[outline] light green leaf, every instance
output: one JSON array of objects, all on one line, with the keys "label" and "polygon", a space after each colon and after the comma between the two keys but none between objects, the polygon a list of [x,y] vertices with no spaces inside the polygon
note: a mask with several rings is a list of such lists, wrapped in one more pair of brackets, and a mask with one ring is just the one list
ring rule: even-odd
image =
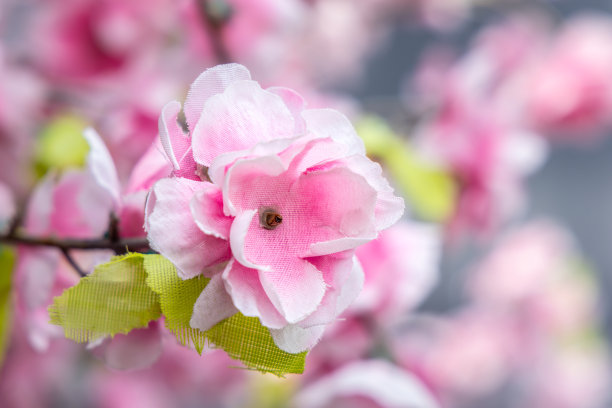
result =
[{"label": "light green leaf", "polygon": [[39,176],[43,176],[50,169],[63,170],[69,168],[79,168],[85,165],[86,157],[89,151],[89,146],[82,134],[87,125],[85,121],[78,117],[71,115],[63,115],[55,118],[44,127],[41,133],[37,144],[36,155],[36,171]]},{"label": "light green leaf", "polygon": [[5,247],[0,247],[0,367],[2,364],[9,341],[12,318],[12,313],[13,307],[11,286],[12,288],[12,280],[15,257],[13,251]]},{"label": "light green leaf", "polygon": [[247,368],[275,374],[281,376],[287,373],[303,373],[306,353],[294,354],[287,353],[279,349],[274,343],[268,329],[260,324],[259,319],[252,317],[246,317],[239,313],[219,323],[209,330],[204,332],[190,327],[189,323],[193,310],[193,305],[209,280],[203,277],[198,277],[188,280],[180,279],[173,264],[161,255],[146,255],[144,263],[148,275],[147,282],[152,289],[159,295],[162,311],[165,317],[166,327],[176,335],[180,343],[184,345],[192,344],[200,354],[206,344],[214,348],[220,348],[226,351],[230,357],[242,361]]},{"label": "light green leaf", "polygon": [[77,285],[64,291],[61,296],[55,298],[53,304],[48,308],[52,323],[63,327],[66,337],[77,342],[88,342],[104,336],[127,333],[133,329],[146,327],[151,320],[157,320],[160,316],[160,308],[158,296],[147,284],[142,254],[130,254],[120,257],[116,257],[110,262],[97,266],[90,276],[82,278]]}]

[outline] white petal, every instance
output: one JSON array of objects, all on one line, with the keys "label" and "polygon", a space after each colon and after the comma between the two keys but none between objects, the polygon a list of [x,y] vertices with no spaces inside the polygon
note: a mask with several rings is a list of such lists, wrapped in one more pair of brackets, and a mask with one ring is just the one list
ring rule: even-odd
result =
[{"label": "white petal", "polygon": [[224,286],[222,275],[219,273],[213,276],[196,301],[194,305],[193,313],[190,322],[190,326],[204,331],[208,330],[221,321],[236,314],[238,311],[234,305],[230,296]]}]

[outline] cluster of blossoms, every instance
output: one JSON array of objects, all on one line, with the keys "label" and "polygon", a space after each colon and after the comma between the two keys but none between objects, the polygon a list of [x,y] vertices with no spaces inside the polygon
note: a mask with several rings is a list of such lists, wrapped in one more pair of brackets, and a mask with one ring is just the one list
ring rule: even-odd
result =
[{"label": "cluster of blossoms", "polygon": [[354,253],[355,248],[371,240],[401,217],[405,206],[382,175],[381,167],[366,157],[363,145],[348,120],[336,110],[307,109],[300,95],[287,88],[261,89],[242,65],[230,64],[209,69],[199,76],[190,89],[184,108],[188,134],[177,121],[181,105],[173,101],[164,108],[159,122],[162,145],[173,167],[173,175],[156,183],[147,202],[145,226],[151,246],[175,264],[181,278],[187,279],[203,274],[212,279],[195,304],[190,326],[205,330],[240,311],[243,315],[257,317],[269,328],[277,345],[283,350],[294,353],[310,348],[318,341],[325,325],[330,323],[355,299],[363,283],[363,273]]}]

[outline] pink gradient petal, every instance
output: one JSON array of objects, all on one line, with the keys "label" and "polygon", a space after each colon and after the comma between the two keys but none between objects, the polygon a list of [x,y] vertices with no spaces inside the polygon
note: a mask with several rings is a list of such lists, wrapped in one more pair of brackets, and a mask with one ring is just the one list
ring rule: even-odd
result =
[{"label": "pink gradient petal", "polygon": [[232,64],[219,65],[208,69],[198,76],[191,86],[186,99],[184,109],[185,115],[190,131],[194,130],[199,119],[202,114],[205,105],[207,101],[211,96],[224,92],[229,85],[236,81],[252,79],[246,67],[241,65],[232,63]]},{"label": "pink gradient petal", "polygon": [[295,122],[291,113],[279,96],[264,90],[255,81],[239,81],[233,83],[222,93],[210,97],[192,134],[192,140],[193,154],[196,162],[208,167],[218,155],[228,152],[247,149],[259,143],[279,139],[294,137]]},{"label": "pink gradient petal", "polygon": [[221,321],[232,316],[239,311],[233,304],[232,299],[224,287],[224,282],[221,274],[216,274],[211,279],[198,298],[195,303],[193,313],[190,322],[190,326],[204,331],[208,330]]},{"label": "pink gradient petal", "polygon": [[275,343],[280,349],[290,353],[299,353],[311,349],[318,343],[322,336],[325,328],[325,326],[315,326],[307,328],[303,328],[296,325],[288,325],[281,329],[271,329],[270,332]]},{"label": "pink gradient petal", "polygon": [[256,209],[261,205],[278,200],[277,196],[287,191],[289,187],[287,182],[284,178],[279,177],[286,169],[281,160],[276,156],[265,156],[252,159],[244,159],[238,161],[228,170],[223,187],[224,203],[224,213],[230,215],[236,215],[239,211],[243,211],[247,209]]},{"label": "pink gradient petal", "polygon": [[261,269],[269,270],[269,267],[265,265],[257,265],[247,259],[244,249],[245,249],[245,242],[248,231],[253,222],[259,223],[256,210],[250,210],[242,213],[237,216],[232,224],[230,232],[230,244],[233,256],[239,263],[248,268]]},{"label": "pink gradient petal", "polygon": [[84,138],[86,139],[90,147],[90,151],[87,157],[87,167],[96,183],[105,190],[108,195],[113,198],[115,209],[119,207],[120,203],[120,185],[115,165],[109,152],[102,140],[95,130],[91,128],[87,128],[83,133]]},{"label": "pink gradient petal", "polygon": [[266,293],[274,305],[289,323],[296,323],[315,311],[320,304],[326,290],[326,286],[320,271],[310,263],[304,260],[288,258],[280,265],[275,265],[275,269],[259,271],[259,278]]},{"label": "pink gradient petal", "polygon": [[11,191],[4,183],[0,182],[0,234],[6,233],[10,226],[11,221],[16,213],[16,208],[13,195]]},{"label": "pink gradient petal", "polygon": [[306,130],[306,124],[304,120],[301,116],[301,112],[306,108],[306,102],[300,94],[290,88],[282,87],[268,87],[266,90],[275,94],[281,97],[287,107],[293,115],[295,123],[295,127],[294,134],[299,135],[304,134]]},{"label": "pink gradient petal", "polygon": [[19,246],[18,257],[16,271],[18,289],[26,307],[31,311],[48,304],[50,300],[53,287],[57,274],[57,270],[60,260],[60,253],[57,249],[51,248],[31,248]]},{"label": "pink gradient petal", "polygon": [[196,191],[201,188],[203,183],[180,178],[171,178],[161,180],[155,184],[147,204],[147,225],[148,239],[152,248],[174,263],[181,278],[188,279],[203,273],[205,268],[230,259],[230,252],[228,242],[202,232],[193,219],[189,206],[190,201]]},{"label": "pink gradient petal", "polygon": [[225,282],[225,287],[231,296],[235,306],[239,309],[242,314],[246,316],[259,317],[263,325],[270,328],[281,328],[287,325],[287,321],[285,319],[273,305],[264,291],[259,279],[257,270],[248,268],[231,259],[223,273],[223,278]]},{"label": "pink gradient petal", "polygon": [[302,111],[302,116],[306,122],[307,128],[315,137],[330,137],[341,145],[346,146],[347,150],[346,155],[358,154],[365,156],[365,147],[362,140],[357,134],[349,119],[341,113],[332,109],[311,109]]},{"label": "pink gradient petal", "polygon": [[148,149],[136,164],[131,172],[125,192],[126,193],[132,193],[144,190],[148,190],[153,186],[155,182],[163,178],[170,176],[172,168],[163,152],[163,148],[160,141],[156,140]]},{"label": "pink gradient petal", "polygon": [[[159,118],[158,125],[161,144],[175,171],[180,170],[180,166],[177,157],[180,159],[183,154],[189,149],[190,141],[188,137],[178,127],[177,118],[181,108],[181,104],[177,101],[171,101],[163,107]],[[175,154],[175,149],[177,150]]]},{"label": "pink gradient petal", "polygon": [[190,207],[193,218],[200,229],[205,233],[225,240],[229,240],[230,234],[230,229],[234,218],[225,216],[223,212],[223,195],[221,189],[210,183],[202,183],[202,188],[196,191],[190,202]]}]

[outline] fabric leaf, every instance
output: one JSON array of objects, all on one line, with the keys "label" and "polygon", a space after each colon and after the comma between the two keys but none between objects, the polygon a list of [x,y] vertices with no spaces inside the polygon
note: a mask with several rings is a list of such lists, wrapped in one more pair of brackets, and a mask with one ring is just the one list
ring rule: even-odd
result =
[{"label": "fabric leaf", "polygon": [[64,291],[61,296],[55,298],[53,304],[48,308],[52,323],[63,327],[66,337],[80,343],[92,341],[104,336],[112,336],[119,333],[125,334],[133,329],[146,327],[151,320],[157,320],[160,316],[160,308],[158,296],[146,283],[146,274],[143,264],[143,254],[130,254],[114,258],[110,262],[97,266],[90,276],[82,278],[77,285]]},{"label": "fabric leaf", "polygon": [[193,328],[189,325],[195,301],[210,279],[200,276],[187,280],[183,280],[179,277],[173,264],[161,255],[146,255],[144,263],[148,275],[147,282],[154,291],[159,295],[162,311],[165,317],[166,327],[175,334],[179,342],[184,345],[192,344],[200,354],[206,344],[214,348],[220,348],[226,351],[230,357],[242,361],[247,368],[270,373],[280,376],[289,373],[303,373],[306,353],[292,354],[280,350],[274,343],[268,329],[262,325],[256,317],[246,317],[239,313],[222,321],[207,331],[202,331]]}]

